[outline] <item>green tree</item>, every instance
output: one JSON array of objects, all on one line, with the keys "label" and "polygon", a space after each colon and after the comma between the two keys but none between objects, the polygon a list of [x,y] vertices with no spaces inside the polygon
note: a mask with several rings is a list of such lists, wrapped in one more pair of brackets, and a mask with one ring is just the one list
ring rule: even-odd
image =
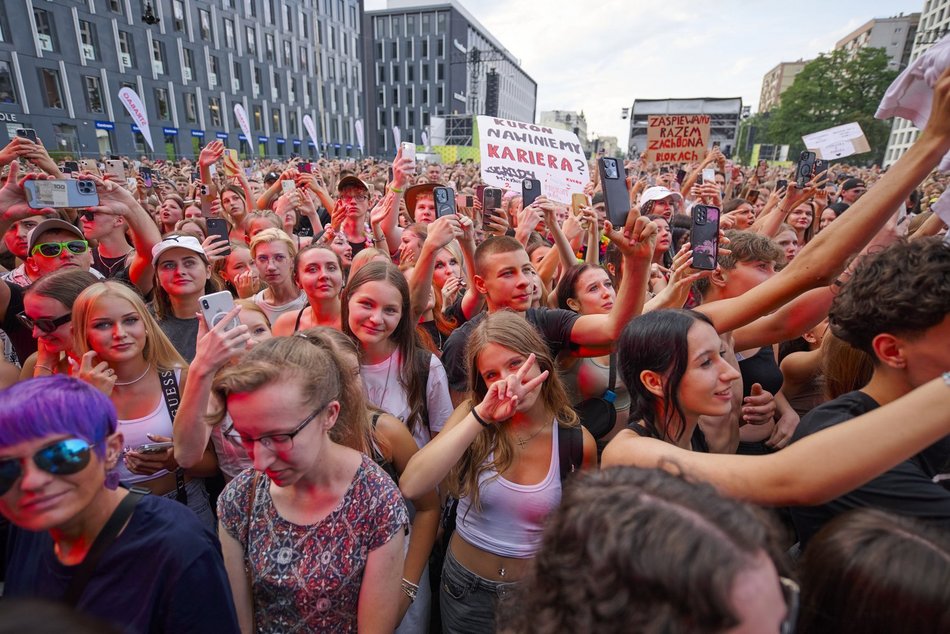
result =
[{"label": "green tree", "polygon": [[845,50],[836,50],[829,54],[823,54],[805,66],[795,79],[794,83],[782,94],[780,106],[771,112],[768,123],[767,134],[768,142],[790,145],[790,157],[796,156],[804,147],[801,136],[839,125],[855,122],[859,123],[867,138],[871,149],[869,153],[856,156],[854,160],[881,163],[892,124],[874,119],[874,114],[886,90],[898,73],[888,69],[888,58],[883,48],[862,48],[852,57]]}]

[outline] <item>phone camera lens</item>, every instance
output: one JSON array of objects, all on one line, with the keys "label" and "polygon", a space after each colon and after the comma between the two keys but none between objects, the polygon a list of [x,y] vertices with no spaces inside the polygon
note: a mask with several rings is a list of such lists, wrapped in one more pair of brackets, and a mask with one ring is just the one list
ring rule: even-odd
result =
[{"label": "phone camera lens", "polygon": [[206,309],[210,308],[209,307],[209,304],[206,299],[202,303],[203,307]]}]

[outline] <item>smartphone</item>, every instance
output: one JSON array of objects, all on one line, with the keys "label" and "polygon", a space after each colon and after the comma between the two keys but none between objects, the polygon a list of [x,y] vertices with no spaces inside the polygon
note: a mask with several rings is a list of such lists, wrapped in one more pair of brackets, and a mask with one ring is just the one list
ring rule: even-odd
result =
[{"label": "smartphone", "polygon": [[483,211],[499,209],[502,203],[502,190],[499,188],[485,187],[483,191],[482,197]]},{"label": "smartphone", "polygon": [[788,184],[788,180],[786,179],[778,179],[776,182],[776,190],[779,190],[786,189]]},{"label": "smartphone", "polygon": [[37,143],[37,138],[36,134],[35,129],[27,128],[21,128],[16,130],[16,135],[22,138],[25,138],[29,140],[34,143]]},{"label": "smartphone", "polygon": [[454,191],[448,187],[435,187],[433,191],[436,208],[437,217],[441,217],[457,213],[456,204],[456,199]]},{"label": "smartphone", "polygon": [[[223,291],[210,294],[199,297],[199,306],[203,316],[209,329],[218,324],[234,307],[233,297],[229,291]],[[234,317],[225,327],[225,331],[232,329],[240,324],[238,318]]]},{"label": "smartphone", "polygon": [[475,195],[477,199],[484,209],[484,192],[486,188],[486,185],[478,185],[475,189]]},{"label": "smartphone", "polygon": [[523,207],[527,207],[535,201],[541,194],[541,182],[537,179],[524,179],[522,182],[522,193]]},{"label": "smartphone", "polygon": [[301,162],[297,164],[297,168],[298,172],[302,173],[311,174],[313,173],[312,168],[312,164],[309,162]]},{"label": "smartphone", "polygon": [[145,167],[139,167],[139,173],[143,179],[144,185],[147,189],[153,187],[153,176],[151,168]]},{"label": "smartphone", "polygon": [[134,451],[143,454],[154,454],[161,453],[174,446],[174,442],[157,442],[155,443],[148,443],[135,448]]},{"label": "smartphone", "polygon": [[[230,241],[228,224],[226,220],[222,218],[208,217],[206,221],[209,236],[215,236],[228,242]],[[223,254],[226,256],[231,253],[230,246]]]},{"label": "smartphone", "polygon": [[299,222],[298,235],[304,237],[308,237],[313,236],[313,228],[312,223],[309,217],[305,216],[300,216]]},{"label": "smartphone", "polygon": [[61,180],[26,180],[23,185],[30,208],[39,209],[50,207],[55,208],[84,207],[94,207],[99,205],[99,198],[94,181],[82,180],[63,179]]},{"label": "smartphone", "polygon": [[760,181],[764,178],[767,172],[768,168],[768,162],[764,159],[759,159],[756,170],[756,174]]},{"label": "smartphone", "polygon": [[112,175],[119,179],[125,179],[125,170],[121,160],[116,160],[110,159],[105,161],[105,174]]},{"label": "smartphone", "polygon": [[746,197],[746,201],[750,204],[754,205],[757,201],[759,196],[759,189],[752,189],[747,193]]},{"label": "smartphone", "polygon": [[571,201],[571,210],[574,216],[578,216],[582,207],[590,206],[586,194],[580,193],[573,193]]},{"label": "smartphone", "polygon": [[465,195],[465,205],[463,205],[467,208],[472,208],[474,205],[474,196],[469,195]]},{"label": "smartphone", "polygon": [[625,225],[630,209],[630,198],[625,179],[621,172],[621,166],[617,159],[610,157],[603,157],[598,160],[598,165],[608,219],[614,227],[619,229]]},{"label": "smartphone", "polygon": [[79,172],[79,166],[78,162],[74,161],[64,161],[64,169],[68,169],[71,172]]},{"label": "smartphone", "polygon": [[100,175],[97,162],[91,159],[83,159],[78,162],[82,171],[95,174]]},{"label": "smartphone", "polygon": [[715,183],[715,168],[704,168],[702,171],[702,183]]},{"label": "smartphone", "polygon": [[414,143],[408,142],[401,142],[402,154],[402,158],[409,158],[415,161],[416,159],[416,147]]},{"label": "smartphone", "polygon": [[192,170],[191,177],[192,182],[196,182],[200,180],[200,175],[199,171],[193,171]]},{"label": "smartphone", "polygon": [[692,219],[690,231],[690,241],[693,257],[692,267],[701,270],[715,270],[717,265],[719,230],[720,209],[713,206],[698,204],[692,207]]},{"label": "smartphone", "polygon": [[281,183],[281,188],[282,194],[286,194],[290,192],[294,191],[295,187],[296,187],[294,181],[290,180],[282,180]]},{"label": "smartphone", "polygon": [[815,163],[814,172],[814,176],[823,175],[827,176],[829,162],[821,159],[816,159]]},{"label": "smartphone", "polygon": [[675,179],[678,184],[682,185],[683,181],[684,181],[687,174],[686,170],[682,169],[678,169],[676,175]]},{"label": "smartphone", "polygon": [[799,190],[803,189],[813,176],[815,169],[815,164],[817,157],[816,153],[806,150],[801,153],[795,172],[796,183]]},{"label": "smartphone", "polygon": [[659,169],[659,174],[668,174],[670,170],[668,166],[661,166]]}]

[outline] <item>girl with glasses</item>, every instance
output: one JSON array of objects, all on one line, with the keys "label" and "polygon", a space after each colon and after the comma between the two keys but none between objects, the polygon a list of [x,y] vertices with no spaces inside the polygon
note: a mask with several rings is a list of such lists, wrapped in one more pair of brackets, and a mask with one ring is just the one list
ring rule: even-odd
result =
[{"label": "girl with glasses", "polygon": [[242,631],[287,631],[356,632],[358,622],[360,631],[392,631],[397,624],[407,511],[396,486],[369,457],[341,444],[341,431],[337,426],[343,395],[341,380],[344,371],[334,355],[298,337],[272,338],[249,351],[240,362],[221,371],[214,381],[214,391],[233,419],[234,427],[255,468],[241,473],[227,485],[218,502],[219,532]]},{"label": "girl with glasses", "polygon": [[[181,505],[157,496],[134,496],[124,489],[107,486],[107,473],[119,463],[125,441],[118,425],[116,410],[108,397],[86,383],[63,376],[26,380],[0,393],[0,513],[15,526],[9,538],[4,597],[36,598],[70,603],[81,612],[102,619],[122,631],[140,633],[218,632],[237,633],[238,627],[217,538]],[[120,535],[109,542],[94,566],[90,568],[92,546],[109,528],[107,523],[122,505],[123,511],[137,499]],[[80,581],[87,569],[90,574],[84,583]]]}]

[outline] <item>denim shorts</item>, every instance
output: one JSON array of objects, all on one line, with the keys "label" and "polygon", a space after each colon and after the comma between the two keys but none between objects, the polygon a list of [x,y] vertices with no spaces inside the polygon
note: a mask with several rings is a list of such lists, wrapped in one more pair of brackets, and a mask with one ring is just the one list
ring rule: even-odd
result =
[{"label": "denim shorts", "polygon": [[440,596],[440,606],[443,630],[443,634],[493,634],[495,630],[495,611],[498,600],[503,598],[512,591],[516,584],[491,581],[475,574],[459,563],[449,548],[443,566]]}]

